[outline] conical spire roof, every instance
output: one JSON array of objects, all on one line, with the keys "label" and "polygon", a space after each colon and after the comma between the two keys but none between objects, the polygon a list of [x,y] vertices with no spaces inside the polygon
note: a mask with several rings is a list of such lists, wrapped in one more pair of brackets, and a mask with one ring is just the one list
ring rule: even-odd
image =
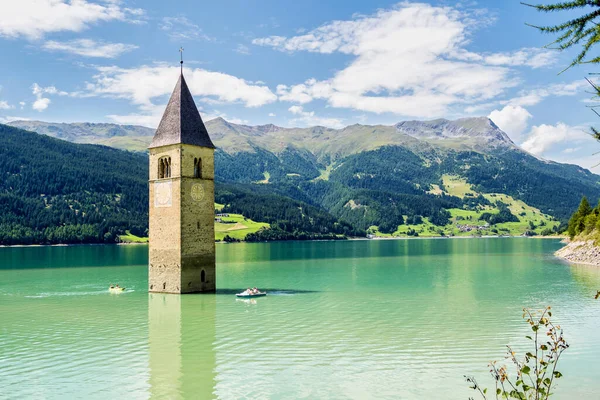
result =
[{"label": "conical spire roof", "polygon": [[211,140],[193,99],[185,80],[182,74],[181,74],[168,103],[157,130],[149,147],[152,148],[175,144],[188,144],[211,148],[216,148]]}]

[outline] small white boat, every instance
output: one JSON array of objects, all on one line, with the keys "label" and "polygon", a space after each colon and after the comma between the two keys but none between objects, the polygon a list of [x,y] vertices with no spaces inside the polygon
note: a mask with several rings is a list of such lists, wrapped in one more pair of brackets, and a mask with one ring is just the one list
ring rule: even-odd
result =
[{"label": "small white boat", "polygon": [[112,293],[120,293],[125,291],[125,289],[124,287],[120,287],[112,286],[110,287],[109,288],[109,292]]},{"label": "small white boat", "polygon": [[244,292],[236,294],[236,297],[241,298],[250,298],[263,297],[267,295],[267,292],[259,292],[254,294],[250,294],[246,292]]}]

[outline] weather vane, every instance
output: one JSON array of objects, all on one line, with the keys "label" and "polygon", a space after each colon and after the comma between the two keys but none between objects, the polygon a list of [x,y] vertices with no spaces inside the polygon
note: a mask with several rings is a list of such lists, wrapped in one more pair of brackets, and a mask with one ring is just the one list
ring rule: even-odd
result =
[{"label": "weather vane", "polygon": [[180,54],[180,61],[181,73],[182,75],[183,61],[183,54],[184,48],[182,47],[181,46],[179,50]]}]

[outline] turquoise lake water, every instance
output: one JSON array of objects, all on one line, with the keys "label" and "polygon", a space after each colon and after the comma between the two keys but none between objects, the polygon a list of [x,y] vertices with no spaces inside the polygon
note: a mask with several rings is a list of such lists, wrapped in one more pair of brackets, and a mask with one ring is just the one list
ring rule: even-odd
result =
[{"label": "turquoise lake water", "polygon": [[[529,328],[521,318],[522,307],[553,306],[554,319],[562,325],[571,347],[564,354],[555,399],[600,399],[600,301],[592,299],[600,285],[600,268],[564,264],[551,254],[562,245],[558,241],[517,238],[439,239],[320,242],[245,243],[217,245],[217,294],[189,295],[160,295],[147,293],[147,246],[91,246],[0,248],[0,398],[62,399],[66,398],[247,399],[465,399],[474,394],[463,380],[464,374],[474,374],[484,386],[494,386],[486,364],[504,357],[506,343],[523,352]],[[269,296],[251,301],[237,300],[233,294],[249,285],[268,290]],[[124,294],[109,294],[108,284],[117,283],[129,289]]]}]

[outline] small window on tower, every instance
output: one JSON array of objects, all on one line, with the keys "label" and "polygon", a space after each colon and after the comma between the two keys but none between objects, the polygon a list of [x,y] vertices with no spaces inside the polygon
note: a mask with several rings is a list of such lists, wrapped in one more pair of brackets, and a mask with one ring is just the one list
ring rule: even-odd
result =
[{"label": "small window on tower", "polygon": [[169,157],[164,157],[159,160],[158,171],[158,178],[160,179],[167,178],[171,177],[171,158]]},{"label": "small window on tower", "polygon": [[194,158],[194,177],[197,178],[201,178],[201,159],[199,158]]},{"label": "small window on tower", "polygon": [[162,159],[159,159],[158,172],[158,178],[160,179],[164,178],[165,172],[164,159],[160,158]]}]

